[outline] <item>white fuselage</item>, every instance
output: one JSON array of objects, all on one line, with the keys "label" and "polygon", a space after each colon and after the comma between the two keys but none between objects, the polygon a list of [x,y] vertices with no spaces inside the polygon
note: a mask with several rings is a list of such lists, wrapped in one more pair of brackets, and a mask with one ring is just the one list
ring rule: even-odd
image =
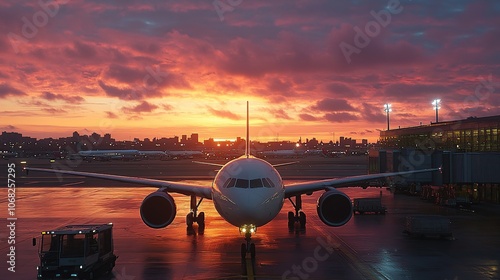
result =
[{"label": "white fuselage", "polygon": [[264,225],[274,219],[281,210],[284,202],[284,188],[281,176],[273,166],[266,161],[253,157],[249,157],[243,156],[228,163],[222,167],[215,177],[212,188],[212,197],[215,207],[218,212],[226,221],[235,226],[240,227],[243,225],[253,225],[257,227]]}]

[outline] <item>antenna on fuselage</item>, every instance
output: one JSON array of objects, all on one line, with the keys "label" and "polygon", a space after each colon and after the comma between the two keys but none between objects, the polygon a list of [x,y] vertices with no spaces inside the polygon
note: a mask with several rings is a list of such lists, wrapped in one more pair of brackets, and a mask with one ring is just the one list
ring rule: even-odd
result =
[{"label": "antenna on fuselage", "polygon": [[249,130],[249,101],[247,101],[247,115],[246,132],[246,147],[245,152],[246,158],[249,158],[250,151],[250,147]]}]

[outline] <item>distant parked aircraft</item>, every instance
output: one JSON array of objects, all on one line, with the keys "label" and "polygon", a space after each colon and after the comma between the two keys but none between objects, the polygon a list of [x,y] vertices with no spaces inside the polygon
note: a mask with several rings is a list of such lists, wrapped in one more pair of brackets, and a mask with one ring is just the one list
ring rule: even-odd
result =
[{"label": "distant parked aircraft", "polygon": [[104,161],[113,160],[140,160],[140,152],[137,150],[93,150],[89,151],[81,151],[76,155],[69,156],[72,158],[81,157],[83,160],[89,160],[87,161],[94,160]]}]

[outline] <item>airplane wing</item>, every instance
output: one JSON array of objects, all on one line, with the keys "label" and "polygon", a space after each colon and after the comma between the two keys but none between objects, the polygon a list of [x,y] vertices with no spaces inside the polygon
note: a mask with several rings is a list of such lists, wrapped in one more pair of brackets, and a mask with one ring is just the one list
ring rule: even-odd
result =
[{"label": "airplane wing", "polygon": [[310,193],[321,190],[324,190],[330,187],[335,187],[337,188],[342,187],[355,186],[355,184],[371,180],[390,177],[408,175],[412,174],[430,172],[437,171],[441,171],[441,168],[435,168],[431,169],[426,169],[410,171],[374,174],[355,176],[340,178],[312,181],[297,183],[285,186],[285,198],[294,197],[292,196],[303,194]]},{"label": "airplane wing", "polygon": [[211,193],[211,188],[208,186],[202,186],[183,183],[151,179],[137,177],[133,177],[86,172],[72,171],[55,169],[35,168],[25,167],[25,170],[30,171],[44,172],[49,173],[73,175],[85,177],[96,178],[115,181],[150,186],[163,188],[170,192],[178,193],[186,195],[194,195],[208,199],[212,200]]}]

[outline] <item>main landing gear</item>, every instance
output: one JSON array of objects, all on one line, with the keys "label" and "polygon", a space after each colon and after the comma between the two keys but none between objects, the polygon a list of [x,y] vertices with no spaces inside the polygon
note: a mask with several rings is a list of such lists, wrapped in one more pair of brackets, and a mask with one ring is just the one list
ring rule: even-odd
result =
[{"label": "main landing gear", "polygon": [[293,202],[291,198],[288,198],[294,207],[295,213],[291,211],[289,212],[288,213],[288,227],[291,232],[295,229],[295,224],[298,223],[301,231],[306,229],[306,215],[302,210],[302,202],[301,195],[296,195],[295,198],[295,203]]},{"label": "main landing gear", "polygon": [[195,195],[191,195],[190,207],[191,211],[187,214],[186,219],[187,228],[188,234],[194,232],[193,224],[196,222],[198,225],[198,231],[200,234],[204,232],[205,224],[205,216],[204,212],[197,213],[198,208],[201,203],[203,200],[203,198],[200,199],[198,203],[196,200],[197,200]]},{"label": "main landing gear", "polygon": [[242,243],[241,246],[241,258],[245,260],[247,253],[249,253],[252,260],[255,259],[256,252],[255,245],[251,240],[251,234],[256,232],[256,227],[253,225],[242,225],[244,226],[240,227],[240,232],[244,233],[245,235],[245,239],[246,243]]}]

